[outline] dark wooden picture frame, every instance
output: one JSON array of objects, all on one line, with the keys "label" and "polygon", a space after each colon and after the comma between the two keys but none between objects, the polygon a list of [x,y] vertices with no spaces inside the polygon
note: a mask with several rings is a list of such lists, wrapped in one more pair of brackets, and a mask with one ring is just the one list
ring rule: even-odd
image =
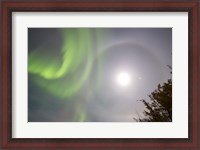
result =
[{"label": "dark wooden picture frame", "polygon": [[[106,0],[99,1],[97,0],[93,1],[87,0],[83,1],[79,0],[53,1],[48,0],[44,1],[39,1],[35,0],[29,1],[21,1],[10,0],[2,2],[2,19],[1,17],[2,44],[0,56],[1,64],[1,72],[0,70],[1,81],[1,133],[0,137],[2,138],[1,143],[1,149],[21,148],[25,148],[29,149],[34,148],[52,148],[56,149],[60,148],[77,149],[147,149],[180,149],[191,149],[195,150],[200,149],[200,143],[199,132],[200,128],[199,107],[198,85],[199,57],[198,51],[199,33],[198,27],[199,27],[199,0],[176,0],[172,1],[158,0],[143,1],[126,0],[122,1]],[[188,76],[189,74],[189,95],[188,99],[189,105],[189,123],[188,121],[189,129],[188,138],[158,138],[154,139],[144,138],[117,138],[119,139],[111,138],[83,138],[85,139],[77,138],[44,138],[16,138],[18,139],[12,138],[12,12],[72,12],[70,11],[81,12],[188,12],[189,16],[189,69]]]}]

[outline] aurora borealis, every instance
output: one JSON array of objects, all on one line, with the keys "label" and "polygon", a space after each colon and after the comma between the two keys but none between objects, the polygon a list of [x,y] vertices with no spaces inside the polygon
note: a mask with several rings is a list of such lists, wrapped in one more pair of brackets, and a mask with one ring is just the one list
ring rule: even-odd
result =
[{"label": "aurora borealis", "polygon": [[[31,122],[124,122],[133,121],[133,117],[141,116],[144,108],[138,100],[146,98],[155,88],[157,84],[165,82],[171,75],[167,66],[172,64],[172,28],[29,28],[28,31],[28,121]],[[116,81],[116,76],[124,72],[130,76],[130,84],[125,87],[120,86]]]},{"label": "aurora borealis", "polygon": [[[92,67],[92,46],[91,42],[92,38],[88,29],[78,29],[74,32],[73,30],[64,30],[64,29],[60,31],[63,40],[63,44],[60,50],[58,50],[61,56],[59,57],[54,57],[51,53],[47,53],[43,50],[41,50],[45,47],[41,47],[29,54],[29,67],[28,69],[29,73],[36,74],[39,78],[35,80],[39,86],[44,88],[52,94],[59,97],[64,98],[69,97],[78,91],[86,79],[87,79]],[[63,80],[68,80],[67,85],[63,84]]]}]

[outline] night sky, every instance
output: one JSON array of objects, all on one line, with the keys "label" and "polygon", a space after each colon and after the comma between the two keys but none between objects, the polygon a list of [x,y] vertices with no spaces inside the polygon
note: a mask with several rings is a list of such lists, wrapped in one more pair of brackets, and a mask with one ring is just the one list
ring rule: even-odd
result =
[{"label": "night sky", "polygon": [[134,118],[143,117],[144,106],[140,99],[149,99],[148,95],[156,89],[157,85],[165,82],[171,77],[170,70],[168,66],[172,66],[172,28],[29,28],[28,31],[28,121],[31,122],[134,122]]}]

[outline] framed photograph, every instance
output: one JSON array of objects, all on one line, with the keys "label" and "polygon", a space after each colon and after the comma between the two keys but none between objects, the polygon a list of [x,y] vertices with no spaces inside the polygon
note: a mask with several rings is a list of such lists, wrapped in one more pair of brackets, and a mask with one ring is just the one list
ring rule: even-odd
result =
[{"label": "framed photograph", "polygon": [[199,87],[198,83],[199,63],[199,0],[183,0],[167,1],[163,0],[141,1],[128,0],[122,1],[114,1],[110,0],[104,1],[83,1],[79,0],[53,1],[49,0],[43,1],[15,1],[9,0],[2,2],[2,26],[1,75],[1,120],[2,124],[1,131],[2,142],[1,147],[7,149],[19,149],[23,148],[32,149],[142,149],[189,149],[196,150],[200,148],[199,139]]}]

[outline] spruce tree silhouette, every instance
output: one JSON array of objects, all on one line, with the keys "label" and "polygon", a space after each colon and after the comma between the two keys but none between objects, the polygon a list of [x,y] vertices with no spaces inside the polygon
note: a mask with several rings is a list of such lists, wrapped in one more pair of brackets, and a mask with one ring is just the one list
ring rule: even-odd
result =
[{"label": "spruce tree silhouette", "polygon": [[[172,122],[172,79],[168,79],[168,81],[162,85],[159,84],[157,88],[149,95],[150,101],[145,100],[143,99],[141,100],[145,106],[144,114],[145,118],[141,118],[137,119],[134,118],[135,121],[142,122]],[[172,68],[168,66],[170,69]]]}]

